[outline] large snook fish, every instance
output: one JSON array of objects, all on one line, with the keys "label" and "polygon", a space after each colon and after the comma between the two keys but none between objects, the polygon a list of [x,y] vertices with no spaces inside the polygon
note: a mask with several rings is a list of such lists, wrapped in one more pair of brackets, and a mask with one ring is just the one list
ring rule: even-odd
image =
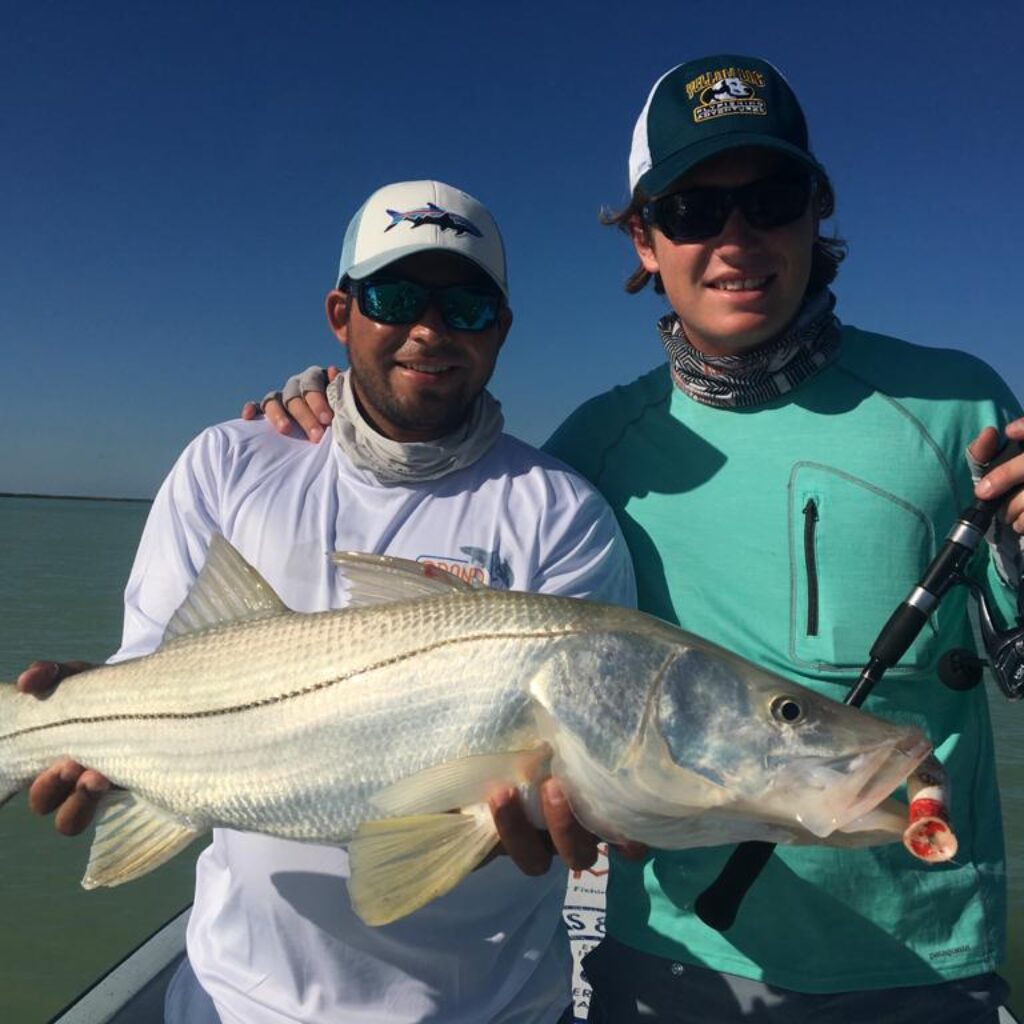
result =
[{"label": "large snook fish", "polygon": [[169,624],[163,645],[152,655],[92,670],[67,680],[45,701],[0,685],[0,803],[12,796],[58,757],[66,756],[103,773],[118,785],[100,808],[84,886],[115,885],[147,873],[212,827],[250,830],[295,840],[350,846],[352,903],[369,924],[393,921],[450,889],[486,856],[497,841],[486,799],[497,787],[522,786],[526,797],[548,773],[562,778],[579,820],[607,840],[631,839],[661,848],[684,848],[756,839],[853,845],[900,840],[906,821],[886,799],[930,751],[923,735],[820,697],[692,635],[638,612],[571,599],[478,589],[416,563],[370,556],[334,556],[349,583],[352,603],[345,611],[293,614],[226,540],[216,537],[191,593]]}]

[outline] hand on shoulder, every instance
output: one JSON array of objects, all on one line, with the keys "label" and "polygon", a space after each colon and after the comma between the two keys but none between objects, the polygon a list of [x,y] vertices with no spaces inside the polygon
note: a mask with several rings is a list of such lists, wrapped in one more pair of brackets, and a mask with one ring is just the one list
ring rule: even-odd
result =
[{"label": "hand on shoulder", "polygon": [[251,401],[244,403],[240,416],[246,420],[252,420],[263,414],[278,433],[289,435],[293,423],[298,425],[312,443],[318,443],[325,434],[325,429],[333,420],[333,411],[327,401],[325,393],[327,385],[337,377],[340,369],[332,365],[324,369],[318,366],[310,366],[304,371],[289,378],[281,390],[268,393],[261,402]]}]

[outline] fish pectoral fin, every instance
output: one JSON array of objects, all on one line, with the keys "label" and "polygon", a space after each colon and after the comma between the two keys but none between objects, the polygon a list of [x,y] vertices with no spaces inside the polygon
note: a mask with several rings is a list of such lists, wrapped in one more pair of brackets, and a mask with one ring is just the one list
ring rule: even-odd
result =
[{"label": "fish pectoral fin", "polygon": [[428,597],[434,597],[478,589],[455,575],[434,565],[391,556],[339,551],[330,553],[330,557],[337,567],[347,586],[349,599],[347,607],[364,607]]},{"label": "fish pectoral fin", "polygon": [[360,826],[349,845],[350,877],[348,887],[353,909],[366,924],[373,926],[388,924],[411,913],[452,889],[482,862],[499,840],[489,808],[482,804],[457,813],[421,815],[367,822]]},{"label": "fish pectoral fin", "polygon": [[165,628],[164,641],[199,632],[221,625],[282,614],[290,611],[266,581],[223,536],[216,534],[211,539],[205,563],[186,597]]},{"label": "fish pectoral fin", "polygon": [[548,766],[552,753],[551,747],[545,742],[529,749],[468,756],[429,768],[393,784],[375,794],[372,799],[373,804],[388,816],[437,813],[470,806],[485,800],[495,790],[539,781],[548,774]]},{"label": "fish pectoral fin", "polygon": [[86,889],[114,886],[133,880],[157,868],[189,844],[201,831],[185,823],[128,791],[114,791],[105,796],[98,813],[95,834],[86,871],[81,884]]}]

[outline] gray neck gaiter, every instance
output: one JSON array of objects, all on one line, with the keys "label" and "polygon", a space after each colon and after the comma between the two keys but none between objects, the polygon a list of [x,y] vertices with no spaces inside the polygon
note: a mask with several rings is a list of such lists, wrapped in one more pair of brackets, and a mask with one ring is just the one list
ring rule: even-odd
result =
[{"label": "gray neck gaiter", "polygon": [[334,411],[333,436],[335,441],[357,467],[370,471],[382,484],[396,484],[438,479],[475,462],[490,449],[501,433],[504,423],[500,404],[485,390],[476,398],[464,423],[454,432],[430,442],[401,443],[384,437],[368,424],[358,408],[346,373],[342,373],[327,388],[327,399]]}]

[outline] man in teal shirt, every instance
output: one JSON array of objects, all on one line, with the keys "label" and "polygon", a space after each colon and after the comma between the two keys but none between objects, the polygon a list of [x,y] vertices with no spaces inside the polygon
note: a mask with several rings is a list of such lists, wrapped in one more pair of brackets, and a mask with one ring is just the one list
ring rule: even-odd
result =
[{"label": "man in teal shirt", "polygon": [[[884,621],[915,584],[961,509],[974,498],[965,450],[989,425],[1005,426],[1021,413],[1014,396],[987,366],[967,354],[920,347],[839,324],[829,286],[844,253],[842,244],[818,231],[834,202],[827,174],[810,152],[802,110],[783,76],[764,60],[722,54],[680,65],[658,80],[636,125],[630,162],[632,203],[613,220],[630,235],[641,264],[626,288],[636,292],[651,280],[673,307],[658,325],[669,363],[582,406],[546,446],[594,482],[615,508],[635,562],[641,607],[839,701],[846,695]],[[694,914],[694,900],[715,880],[732,851],[727,847],[651,855],[641,863],[614,859],[608,888],[607,941],[585,961],[594,992],[590,1019],[610,1024],[643,1021],[994,1022],[1006,986],[993,972],[1005,956],[1005,865],[991,731],[984,691],[954,692],[938,683],[937,661],[949,648],[974,647],[962,587],[947,596],[915,643],[868,700],[868,711],[916,724],[930,736],[952,782],[952,823],[961,845],[953,863],[931,868],[892,845],[857,851],[786,847],[776,851],[727,933],[714,932]],[[987,431],[974,451],[990,455],[994,437]],[[990,583],[1007,590],[988,559]]]}]

